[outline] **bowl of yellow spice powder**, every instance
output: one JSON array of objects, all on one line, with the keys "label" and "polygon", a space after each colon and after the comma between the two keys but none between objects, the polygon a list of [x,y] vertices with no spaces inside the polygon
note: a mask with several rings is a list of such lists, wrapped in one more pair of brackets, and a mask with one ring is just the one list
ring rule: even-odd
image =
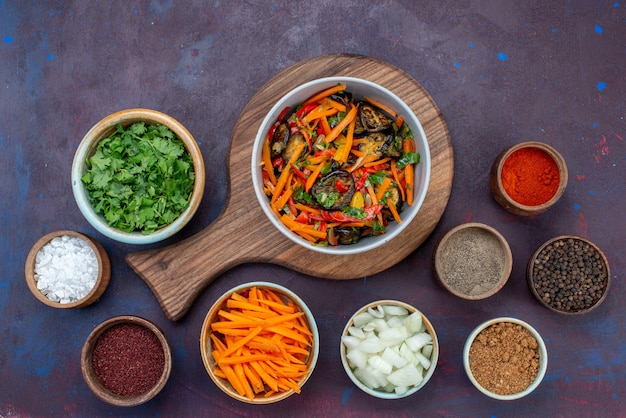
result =
[{"label": "bowl of yellow spice powder", "polygon": [[540,334],[529,324],[521,320],[510,317],[499,317],[484,322],[475,328],[468,337],[464,347],[463,358],[464,368],[468,377],[473,385],[485,395],[498,400],[515,400],[528,395],[538,387],[546,373],[548,360],[546,346]]},{"label": "bowl of yellow spice powder", "polygon": [[566,187],[568,179],[568,173],[565,161],[561,154],[552,147],[540,142],[530,141],[514,145],[501,152],[493,162],[490,173],[490,187],[492,194],[497,202],[508,211],[517,215],[526,216],[536,215],[545,212],[557,202],[562,195]]}]

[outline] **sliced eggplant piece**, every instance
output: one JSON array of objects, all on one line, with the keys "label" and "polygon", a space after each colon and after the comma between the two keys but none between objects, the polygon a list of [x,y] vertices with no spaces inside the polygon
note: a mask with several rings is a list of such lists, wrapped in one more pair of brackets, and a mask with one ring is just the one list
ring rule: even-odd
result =
[{"label": "sliced eggplant piece", "polygon": [[385,149],[385,145],[387,140],[387,135],[381,132],[371,133],[364,138],[362,138],[366,140],[358,145],[358,149],[366,155],[375,155],[381,157]]},{"label": "sliced eggplant piece", "polygon": [[280,156],[283,152],[289,140],[290,136],[290,130],[287,124],[283,122],[279,124],[275,130],[272,138],[271,147],[271,157],[274,158]]},{"label": "sliced eggplant piece", "polygon": [[357,243],[361,237],[361,228],[343,227],[335,227],[334,231],[336,238],[339,244],[344,245],[349,245]]},{"label": "sliced eggplant piece", "polygon": [[297,149],[300,144],[305,144],[301,154],[298,158],[307,152],[307,142],[303,134],[299,132],[291,134],[286,143],[284,148],[282,152],[283,159],[286,161],[290,161]]},{"label": "sliced eggplant piece", "polygon": [[379,132],[383,130],[390,129],[392,126],[393,120],[384,113],[379,109],[367,103],[363,103],[360,107],[359,115],[362,124],[365,129],[369,132]]},{"label": "sliced eggplant piece", "polygon": [[352,198],[355,192],[355,182],[351,173],[343,170],[338,170],[328,174],[315,182],[311,190],[313,198],[323,209],[330,210],[340,210],[349,205]]}]

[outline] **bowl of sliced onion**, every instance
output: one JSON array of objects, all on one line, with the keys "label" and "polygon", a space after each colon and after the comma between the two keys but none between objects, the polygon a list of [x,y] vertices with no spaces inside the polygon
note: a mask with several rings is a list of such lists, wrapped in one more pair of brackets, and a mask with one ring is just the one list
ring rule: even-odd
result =
[{"label": "bowl of sliced onion", "polygon": [[399,399],[413,394],[425,386],[434,373],[439,355],[439,344],[434,328],[428,319],[416,308],[404,302],[393,300],[379,300],[368,304],[357,311],[346,324],[341,338],[340,353],[342,364],[348,376],[356,386],[369,395],[384,399]]}]

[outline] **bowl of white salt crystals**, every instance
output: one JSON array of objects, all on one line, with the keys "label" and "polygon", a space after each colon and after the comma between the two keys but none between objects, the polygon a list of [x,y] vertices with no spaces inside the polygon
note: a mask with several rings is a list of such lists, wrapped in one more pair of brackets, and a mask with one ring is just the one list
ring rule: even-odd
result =
[{"label": "bowl of white salt crystals", "polygon": [[43,303],[51,307],[68,309],[85,307],[93,303],[102,295],[109,283],[111,270],[110,261],[105,249],[101,244],[89,236],[74,231],[62,230],[49,233],[41,238],[34,244],[26,258],[25,269],[25,276],[28,287],[36,298]]},{"label": "bowl of white salt crystals", "polygon": [[349,320],[342,334],[340,348],[341,361],[348,376],[356,386],[368,394],[381,399],[399,399],[413,394],[422,388],[427,383],[434,373],[439,354],[439,346],[434,328],[428,319],[416,308],[403,302],[394,300],[381,300],[367,304],[356,312]]}]

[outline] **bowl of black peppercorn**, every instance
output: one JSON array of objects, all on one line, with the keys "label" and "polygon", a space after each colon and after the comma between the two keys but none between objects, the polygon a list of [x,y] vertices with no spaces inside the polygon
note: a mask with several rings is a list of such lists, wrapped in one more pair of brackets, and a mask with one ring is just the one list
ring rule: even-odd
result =
[{"label": "bowl of black peppercorn", "polygon": [[539,302],[552,311],[565,314],[580,314],[588,312],[600,305],[607,295],[610,284],[610,272],[608,262],[603,252],[592,242],[584,238],[571,235],[564,235],[550,239],[539,247],[530,259],[527,266],[527,281],[531,291]]}]

